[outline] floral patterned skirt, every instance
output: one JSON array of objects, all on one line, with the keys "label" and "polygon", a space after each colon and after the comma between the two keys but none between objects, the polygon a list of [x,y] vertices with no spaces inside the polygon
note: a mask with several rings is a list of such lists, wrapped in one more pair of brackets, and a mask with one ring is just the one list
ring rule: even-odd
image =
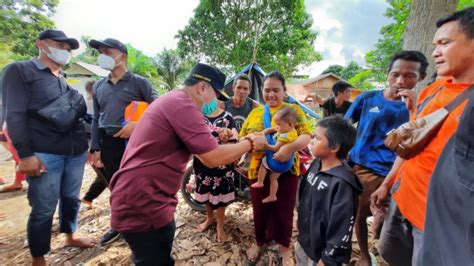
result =
[{"label": "floral patterned skirt", "polygon": [[228,171],[223,171],[223,174],[218,176],[207,174],[206,171],[200,172],[195,172],[195,185],[194,198],[197,202],[202,203],[208,203],[215,209],[222,207],[228,206],[235,198],[234,172],[232,168],[229,167]]}]

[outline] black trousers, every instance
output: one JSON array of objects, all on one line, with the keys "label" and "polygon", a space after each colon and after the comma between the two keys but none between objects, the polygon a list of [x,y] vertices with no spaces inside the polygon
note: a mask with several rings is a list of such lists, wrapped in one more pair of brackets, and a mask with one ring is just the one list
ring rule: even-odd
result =
[{"label": "black trousers", "polygon": [[174,219],[171,223],[159,229],[153,231],[136,233],[121,233],[132,251],[132,259],[133,263],[139,266],[158,265],[162,266],[174,265],[174,260],[171,255],[172,245],[176,227]]},{"label": "black trousers", "polygon": [[85,200],[92,201],[98,197],[108,186],[113,175],[118,171],[123,154],[125,150],[125,140],[120,138],[115,138],[111,135],[107,135],[104,130],[99,130],[100,143],[101,155],[101,160],[105,168],[98,168],[92,167],[97,174],[96,178],[89,188],[84,197]]}]

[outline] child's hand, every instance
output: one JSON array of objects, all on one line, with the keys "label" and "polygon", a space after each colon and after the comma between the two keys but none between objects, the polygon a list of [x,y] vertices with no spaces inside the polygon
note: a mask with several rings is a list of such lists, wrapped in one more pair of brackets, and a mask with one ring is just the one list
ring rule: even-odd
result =
[{"label": "child's hand", "polygon": [[264,129],[262,132],[262,134],[273,134],[277,132],[278,131],[274,128],[266,128],[268,129]]},{"label": "child's hand", "polygon": [[288,145],[283,145],[285,146],[280,147],[278,151],[273,154],[273,159],[278,160],[276,161],[284,162],[290,160],[292,152],[285,147]]},{"label": "child's hand", "polygon": [[233,137],[233,133],[231,129],[227,128],[219,128],[217,132],[218,132],[219,141],[223,143],[226,143],[229,139]]}]

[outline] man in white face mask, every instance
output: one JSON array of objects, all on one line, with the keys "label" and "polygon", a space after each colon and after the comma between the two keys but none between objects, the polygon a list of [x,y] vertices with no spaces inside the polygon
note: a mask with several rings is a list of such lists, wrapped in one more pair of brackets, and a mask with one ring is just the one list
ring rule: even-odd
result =
[{"label": "man in white face mask", "polygon": [[[119,168],[124,151],[126,142],[132,133],[135,127],[135,122],[129,122],[124,125],[124,112],[126,107],[133,101],[144,101],[150,103],[156,99],[158,95],[148,80],[140,76],[130,72],[127,68],[127,60],[128,52],[126,46],[116,39],[108,38],[102,41],[92,40],[88,44],[99,51],[98,63],[101,68],[111,71],[108,77],[106,77],[95,83],[93,87],[93,99],[94,113],[92,122],[91,137],[92,137],[91,144],[92,162],[97,168],[105,167],[106,179],[101,182],[94,182],[87,193],[88,197],[83,199],[83,202],[90,203],[106,189],[111,178]],[[102,238],[100,242],[103,245],[110,243],[118,238],[119,234],[115,230],[111,229]]]},{"label": "man in white face mask", "polygon": [[[68,37],[61,31],[55,30],[47,30],[40,33],[36,45],[39,50],[39,57],[31,60],[12,63],[6,67],[1,84],[3,92],[2,98],[5,108],[7,126],[13,145],[21,159],[17,170],[26,174],[29,186],[28,191],[28,198],[31,209],[27,227],[27,235],[30,251],[33,258],[32,265],[46,265],[45,255],[50,251],[50,246],[53,216],[59,200],[59,224],[60,232],[66,234],[66,246],[73,246],[85,248],[93,247],[95,243],[90,239],[78,238],[75,233],[77,226],[77,218],[80,204],[79,197],[86,159],[87,141],[83,123],[79,119],[71,121],[72,125],[67,128],[58,128],[52,121],[40,116],[39,112],[66,94],[74,93],[61,75],[61,67],[71,59],[70,51],[79,47],[78,40]],[[85,108],[85,104],[78,106]]]}]

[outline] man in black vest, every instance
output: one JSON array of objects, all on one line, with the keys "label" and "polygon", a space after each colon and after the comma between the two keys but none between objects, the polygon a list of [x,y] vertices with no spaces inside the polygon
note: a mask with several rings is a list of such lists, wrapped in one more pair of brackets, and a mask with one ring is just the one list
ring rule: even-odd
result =
[{"label": "man in black vest", "polygon": [[29,186],[28,193],[28,200],[32,209],[27,223],[27,235],[30,251],[33,258],[32,265],[47,265],[44,257],[50,250],[53,216],[59,200],[59,224],[60,232],[66,234],[66,246],[73,246],[87,248],[96,245],[91,239],[78,238],[75,234],[80,203],[79,196],[86,159],[87,142],[83,122],[77,119],[69,130],[61,130],[52,125],[52,122],[40,117],[38,111],[46,107],[70,90],[61,74],[61,67],[69,62],[71,56],[70,51],[79,47],[78,40],[67,37],[62,31],[54,30],[47,30],[40,33],[36,45],[39,50],[39,58],[31,60],[13,63],[6,67],[2,81],[3,91],[2,99],[5,106],[6,122],[13,145],[16,149],[20,158],[18,170],[26,174]]}]

